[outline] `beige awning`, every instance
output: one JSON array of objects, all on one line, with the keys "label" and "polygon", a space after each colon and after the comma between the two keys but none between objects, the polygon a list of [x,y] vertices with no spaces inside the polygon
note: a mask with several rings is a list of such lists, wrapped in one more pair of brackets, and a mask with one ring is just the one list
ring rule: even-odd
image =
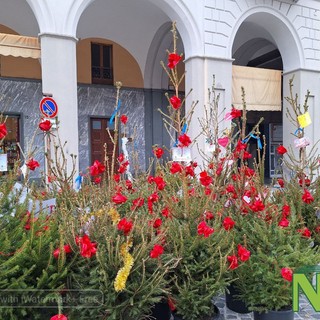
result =
[{"label": "beige awning", "polygon": [[281,111],[281,71],[275,70],[238,66],[233,66],[232,99],[233,105],[238,109],[242,109],[242,92],[241,87],[243,87],[245,91],[245,97],[247,108],[247,110],[258,111]]},{"label": "beige awning", "polygon": [[0,55],[9,56],[29,58],[39,59],[41,54],[38,38],[34,37],[29,37],[18,35],[0,33]]}]

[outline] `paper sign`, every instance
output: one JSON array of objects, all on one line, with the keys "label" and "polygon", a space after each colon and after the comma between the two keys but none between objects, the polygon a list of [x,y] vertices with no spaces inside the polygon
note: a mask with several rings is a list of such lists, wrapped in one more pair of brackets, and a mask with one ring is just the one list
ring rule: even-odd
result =
[{"label": "paper sign", "polygon": [[3,172],[8,171],[7,162],[7,154],[0,154],[0,172]]},{"label": "paper sign", "polygon": [[300,127],[304,128],[305,127],[309,126],[312,123],[311,118],[309,112],[306,112],[306,113],[299,116],[298,117],[298,121],[300,125]]},{"label": "paper sign", "polygon": [[186,147],[174,147],[171,149],[172,153],[172,160],[174,161],[181,162],[190,162],[191,160],[191,149]]},{"label": "paper sign", "polygon": [[205,142],[205,153],[211,153],[209,152],[213,153],[215,150],[215,145],[212,143]]}]

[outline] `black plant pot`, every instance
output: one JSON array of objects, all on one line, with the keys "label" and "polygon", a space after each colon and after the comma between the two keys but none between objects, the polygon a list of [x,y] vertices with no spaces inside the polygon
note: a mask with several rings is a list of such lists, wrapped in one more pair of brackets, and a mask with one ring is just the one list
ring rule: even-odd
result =
[{"label": "black plant pot", "polygon": [[239,291],[233,283],[227,287],[228,291],[227,289],[225,293],[226,304],[227,308],[235,312],[243,314],[248,313],[250,312],[246,306],[245,302],[241,300],[240,300],[236,297],[239,293]]},{"label": "black plant pot", "polygon": [[171,309],[170,311],[169,304],[165,301],[163,301],[155,304],[151,311],[152,311],[151,316],[152,317],[157,320],[170,320],[172,314],[171,313]]},{"label": "black plant pot", "polygon": [[[209,320],[224,320],[224,318],[220,313],[220,311],[218,307],[214,305],[214,315],[212,317],[208,316],[206,320],[208,319]],[[184,319],[180,316],[174,313],[173,316],[174,314],[174,320],[186,320]]]},{"label": "black plant pot", "polygon": [[294,313],[291,309],[289,310],[269,311],[265,313],[254,312],[254,320],[294,320]]}]

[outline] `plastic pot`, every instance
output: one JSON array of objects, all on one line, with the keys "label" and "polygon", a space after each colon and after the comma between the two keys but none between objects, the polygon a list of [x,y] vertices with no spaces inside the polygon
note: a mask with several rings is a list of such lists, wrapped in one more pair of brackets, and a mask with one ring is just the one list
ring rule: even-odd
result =
[{"label": "plastic pot", "polygon": [[289,310],[269,311],[265,313],[254,312],[254,320],[294,320],[294,313],[291,308],[290,310]]},{"label": "plastic pot", "polygon": [[225,295],[226,304],[227,308],[235,312],[243,314],[247,313],[251,313],[250,312],[246,306],[245,302],[241,300],[240,300],[236,297],[239,293],[239,292],[236,286],[232,283],[226,288],[229,290],[226,290]]}]

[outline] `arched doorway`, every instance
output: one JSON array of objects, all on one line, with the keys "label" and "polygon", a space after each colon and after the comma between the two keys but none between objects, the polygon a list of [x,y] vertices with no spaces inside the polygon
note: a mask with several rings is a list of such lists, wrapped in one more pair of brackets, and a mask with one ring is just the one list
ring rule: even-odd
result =
[{"label": "arched doorway", "polygon": [[[255,96],[259,95],[262,99],[256,99],[255,105],[250,107],[247,116],[247,129],[250,130],[263,116],[264,120],[259,127],[261,134],[266,137],[265,178],[268,183],[273,178],[282,174],[276,151],[276,147],[283,143],[284,137],[283,132],[287,130],[288,124],[283,113],[284,107],[283,98],[286,94],[289,83],[287,78],[282,76],[283,72],[295,70],[303,65],[302,52],[301,47],[294,30],[293,26],[283,17],[278,12],[264,8],[255,8],[245,13],[239,21],[234,33],[233,38],[232,51],[233,65],[238,66],[244,66],[250,68],[258,68],[256,72],[251,69],[243,69],[245,73],[255,74],[256,78],[251,79],[251,83],[265,83],[265,86],[244,87],[245,91],[248,90],[248,99],[253,99],[250,90],[256,89]],[[250,150],[255,158],[257,147],[255,141],[251,141]],[[272,81],[275,83],[279,79],[283,79],[277,83],[277,88],[268,84]],[[275,95],[278,95],[277,102],[275,102]]]}]

